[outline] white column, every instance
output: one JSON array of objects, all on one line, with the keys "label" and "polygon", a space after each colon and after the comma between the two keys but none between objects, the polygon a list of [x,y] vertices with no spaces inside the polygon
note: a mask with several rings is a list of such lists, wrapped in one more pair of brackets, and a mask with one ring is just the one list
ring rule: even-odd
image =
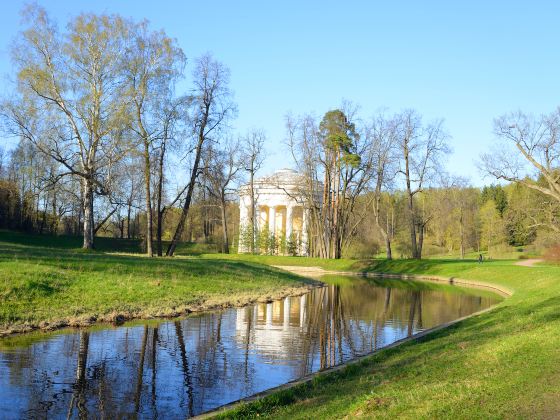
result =
[{"label": "white column", "polygon": [[239,205],[240,209],[240,225],[245,224],[249,222],[249,212],[247,206],[245,202],[245,198],[243,195],[240,199]]},{"label": "white column", "polygon": [[288,205],[286,209],[286,239],[289,240],[292,234],[293,225],[292,220],[293,222],[293,207],[292,205]]},{"label": "white column", "polygon": [[300,298],[300,327],[303,328],[304,326],[306,310],[306,296],[304,295],[303,294]]},{"label": "white column", "polygon": [[303,256],[308,254],[307,241],[308,241],[307,232],[308,216],[307,209],[303,208],[302,214],[303,212],[302,233],[302,252]]},{"label": "white column", "polygon": [[271,206],[269,210],[269,231],[271,234],[275,234],[276,218],[276,211],[275,207]]},{"label": "white column", "polygon": [[238,308],[236,312],[236,329],[239,331],[243,331],[246,321],[245,312],[245,308]]},{"label": "white column", "polygon": [[290,311],[290,299],[291,298],[287,297],[284,299],[283,312],[283,328],[284,330],[288,329],[289,325]]},{"label": "white column", "polygon": [[270,327],[272,326],[273,310],[273,303],[267,303],[266,306],[266,319],[265,323],[266,327]]}]

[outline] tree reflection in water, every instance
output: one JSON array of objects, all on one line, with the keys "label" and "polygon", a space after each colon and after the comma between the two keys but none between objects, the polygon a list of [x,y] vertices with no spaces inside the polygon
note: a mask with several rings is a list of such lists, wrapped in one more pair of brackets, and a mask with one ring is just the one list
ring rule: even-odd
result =
[{"label": "tree reflection in water", "polygon": [[69,418],[73,417],[73,413],[75,405],[77,406],[79,418],[87,418],[87,410],[85,398],[85,394],[87,385],[86,371],[90,332],[83,331],[79,333],[79,348],[77,354],[76,374],[75,376],[74,391],[71,398],[69,411],[67,417]]},{"label": "tree reflection in water", "polygon": [[226,403],[346,361],[423,330],[472,313],[496,303],[499,298],[462,293],[458,288],[397,282],[334,278],[329,286],[314,290],[306,295],[269,303],[194,316],[180,320],[124,326],[117,328],[84,330],[6,339],[0,341],[0,411],[8,417],[63,417],[74,418],[105,417],[189,417]]}]

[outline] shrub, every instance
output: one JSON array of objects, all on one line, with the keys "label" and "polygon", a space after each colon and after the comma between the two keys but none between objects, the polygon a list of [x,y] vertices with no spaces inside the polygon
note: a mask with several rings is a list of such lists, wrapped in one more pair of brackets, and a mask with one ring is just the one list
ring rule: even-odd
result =
[{"label": "shrub", "polygon": [[[246,224],[241,226],[239,233],[238,240],[238,249],[243,251],[243,252],[247,253],[251,252],[251,248],[253,243],[253,237],[254,233],[252,224]],[[256,240],[254,246],[259,246]]]},{"label": "shrub", "polygon": [[560,263],[560,244],[556,244],[545,251],[544,256],[545,260],[555,263]]},{"label": "shrub", "polygon": [[273,255],[277,254],[278,249],[279,245],[273,233],[269,231],[268,226],[265,226],[258,234],[258,250],[260,254],[269,255]]},{"label": "shrub", "polygon": [[369,241],[353,241],[343,252],[343,257],[353,259],[365,259],[374,257],[375,255],[379,253],[380,247],[377,242]]},{"label": "shrub", "polygon": [[558,233],[551,231],[547,231],[543,230],[538,232],[537,238],[534,243],[534,252],[539,253],[544,253],[550,248],[552,248],[560,244],[560,236]]},{"label": "shrub", "polygon": [[286,251],[288,255],[292,256],[296,256],[301,248],[302,244],[301,243],[301,238],[293,233],[292,233],[288,239],[286,245]]}]

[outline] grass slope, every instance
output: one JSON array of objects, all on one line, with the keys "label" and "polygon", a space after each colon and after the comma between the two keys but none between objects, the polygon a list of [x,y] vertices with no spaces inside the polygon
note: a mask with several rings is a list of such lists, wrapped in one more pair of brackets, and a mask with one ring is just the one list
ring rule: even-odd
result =
[{"label": "grass slope", "polygon": [[44,326],[85,325],[95,320],[111,320],[118,314],[126,318],[179,315],[188,311],[228,305],[241,305],[257,299],[269,299],[303,291],[308,285],[299,277],[251,261],[193,258],[149,259],[139,255],[127,254],[122,255],[106,253],[102,250],[115,249],[128,252],[135,244],[131,241],[118,241],[102,239],[97,242],[98,252],[85,252],[79,249],[79,239],[42,236],[32,236],[3,231],[0,234],[0,331],[23,331],[40,324]]},{"label": "grass slope", "polygon": [[301,258],[210,254],[187,258],[149,259],[136,255],[108,254],[102,250],[136,251],[138,244],[124,241],[98,240],[98,252],[80,252],[76,239],[29,236],[0,231],[0,324],[5,328],[26,322],[30,323],[96,316],[99,320],[116,312],[137,316],[168,315],[188,309],[223,304],[240,304],[259,297],[272,297],[303,285],[298,277],[266,267],[262,264],[316,266],[332,270],[426,274],[465,278],[504,286],[516,293],[491,311],[463,321],[447,329],[430,334],[419,341],[382,351],[336,373],[319,375],[311,382],[276,394],[226,413],[224,417],[325,418],[377,417],[382,418],[545,418],[557,416],[560,407],[560,267],[541,265],[533,268],[514,266],[512,261],[492,261],[479,265],[472,261],[435,260],[359,261],[347,260],[329,261]]},{"label": "grass slope", "polygon": [[[338,372],[319,375],[309,383],[276,393],[256,402],[243,405],[220,416],[228,418],[252,417],[297,418],[491,418],[548,418],[557,416],[560,411],[560,276],[560,267],[554,266],[522,267],[514,266],[512,261],[494,261],[479,265],[471,261],[427,260],[362,263],[347,261],[325,262],[321,265],[326,268],[340,267],[385,272],[427,274],[458,277],[501,285],[513,290],[514,294],[491,311],[463,321],[447,329],[435,332],[420,340],[382,351]],[[286,265],[297,265],[295,261],[287,260]]]}]

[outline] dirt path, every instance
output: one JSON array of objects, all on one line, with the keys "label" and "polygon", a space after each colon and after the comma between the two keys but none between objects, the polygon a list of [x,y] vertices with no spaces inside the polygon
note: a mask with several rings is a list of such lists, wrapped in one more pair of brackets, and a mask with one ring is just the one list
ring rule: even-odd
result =
[{"label": "dirt path", "polygon": [[537,263],[543,262],[544,260],[534,258],[536,259],[531,259],[521,260],[515,263],[515,265],[519,266],[530,267],[535,267],[533,266]]},{"label": "dirt path", "polygon": [[326,274],[340,274],[340,272],[332,271],[327,271],[320,267],[291,266],[275,265],[273,267],[285,270],[298,275],[305,277],[316,278],[322,276]]}]

